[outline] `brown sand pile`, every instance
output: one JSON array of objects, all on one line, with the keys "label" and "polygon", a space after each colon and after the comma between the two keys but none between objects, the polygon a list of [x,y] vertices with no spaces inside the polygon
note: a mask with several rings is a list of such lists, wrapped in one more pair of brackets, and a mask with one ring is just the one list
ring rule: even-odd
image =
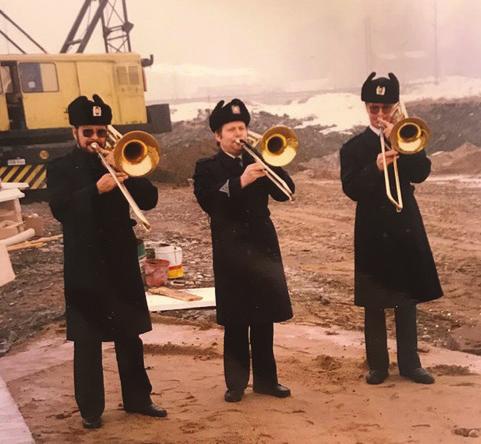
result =
[{"label": "brown sand pile", "polygon": [[306,162],[300,163],[299,167],[304,170],[306,175],[311,178],[322,179],[339,179],[339,153],[337,150],[336,152],[323,156],[319,158],[313,158]]},{"label": "brown sand pile", "polygon": [[465,143],[456,149],[450,152],[444,151],[438,151],[432,155],[432,169],[435,174],[455,174],[476,175],[481,174],[481,148],[470,143]]}]

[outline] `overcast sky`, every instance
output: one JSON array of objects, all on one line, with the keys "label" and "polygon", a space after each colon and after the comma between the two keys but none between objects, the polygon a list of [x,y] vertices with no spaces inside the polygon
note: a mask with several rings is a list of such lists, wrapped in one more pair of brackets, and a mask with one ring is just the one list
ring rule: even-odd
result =
[{"label": "overcast sky", "polygon": [[[395,2],[379,0],[246,0],[239,2],[228,0],[127,0],[129,20],[135,25],[131,37],[133,50],[144,56],[154,53],[155,65],[147,71],[151,98],[163,98],[205,95],[218,88],[222,91],[237,90],[277,89],[290,90],[326,87],[342,88],[358,86],[372,69],[385,74],[389,70],[396,72],[405,82],[431,76],[462,75],[481,78],[481,0],[404,0]],[[0,0],[0,8],[13,18],[50,52],[58,52],[84,0]],[[98,29],[86,52],[103,52],[103,43]],[[0,18],[0,29],[20,40],[9,24]],[[0,37],[0,53],[18,52]]]}]

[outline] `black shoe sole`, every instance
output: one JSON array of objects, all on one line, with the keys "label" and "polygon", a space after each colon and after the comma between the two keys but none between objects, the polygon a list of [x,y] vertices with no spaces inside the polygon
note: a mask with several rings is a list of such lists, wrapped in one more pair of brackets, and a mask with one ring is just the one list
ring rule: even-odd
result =
[{"label": "black shoe sole", "polygon": [[167,411],[159,412],[155,413],[151,413],[147,411],[126,410],[127,413],[134,414],[139,414],[144,416],[160,418],[163,418],[167,416]]},{"label": "black shoe sole", "polygon": [[267,391],[257,389],[253,389],[254,392],[258,394],[268,395],[271,396],[279,398],[286,398],[291,396],[291,393],[289,389],[289,391],[277,392],[273,392],[266,390]]},{"label": "black shoe sole", "polygon": [[227,394],[227,392],[224,396],[224,400],[227,402],[239,402],[242,400],[244,393],[238,394],[237,392],[235,395]]},{"label": "black shoe sole", "polygon": [[420,384],[428,385],[436,383],[434,377],[431,381],[431,379],[427,380],[417,379],[405,374],[401,374],[399,375],[410,380],[415,383]]},{"label": "black shoe sole", "polygon": [[102,425],[101,419],[97,421],[91,421],[85,422],[87,421],[82,421],[82,424],[85,429],[96,429],[101,427]]}]

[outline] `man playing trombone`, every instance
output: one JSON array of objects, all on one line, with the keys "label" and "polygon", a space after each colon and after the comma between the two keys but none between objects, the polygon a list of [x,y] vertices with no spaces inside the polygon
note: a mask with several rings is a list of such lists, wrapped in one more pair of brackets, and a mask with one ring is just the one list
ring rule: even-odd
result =
[{"label": "man playing trombone", "polygon": [[[365,342],[369,372],[366,379],[369,384],[381,384],[388,376],[389,360],[387,342],[385,308],[394,308],[395,315],[398,365],[400,374],[418,383],[429,384],[434,382],[434,378],[422,368],[417,350],[416,304],[442,297],[442,291],[421,215],[414,194],[414,183],[421,183],[430,175],[431,163],[424,150],[407,156],[389,148],[388,141],[393,130],[394,114],[399,102],[399,82],[392,72],[388,78],[376,78],[373,72],[362,85],[361,99],[365,104],[370,123],[367,129],[344,144],[340,152],[342,188],[346,195],[357,202],[355,228],[355,304],[365,307]],[[386,145],[385,156],[381,152],[382,144]],[[399,193],[397,202],[390,196]]]},{"label": "man playing trombone", "polygon": [[138,262],[136,241],[129,213],[129,206],[118,188],[118,183],[123,183],[142,210],[154,208],[157,202],[157,190],[146,178],[132,178],[117,171],[117,182],[106,170],[97,154],[97,149],[105,146],[112,115],[111,108],[95,94],[92,101],[84,96],[76,98],[67,108],[76,145],[70,153],[48,164],[47,178],[52,213],[62,224],[64,236],[64,270],[67,334],[67,339],[74,342],[74,371],[75,397],[86,429],[101,427],[101,416],[105,406],[101,346],[103,341],[114,341],[121,383],[124,409],[129,412],[159,417],[166,416],[166,411],[152,404],[150,396],[152,388],[144,366],[143,345],[139,335],[152,329]]},{"label": "man playing trombone", "polygon": [[[230,103],[219,102],[210,115],[209,124],[220,149],[216,155],[197,161],[194,177],[194,193],[202,209],[209,215],[212,235],[217,315],[217,322],[224,326],[224,371],[227,390],[224,397],[226,402],[237,402],[241,400],[248,383],[250,370],[249,329],[253,372],[253,388],[255,392],[282,398],[290,396],[290,390],[278,383],[276,364],[273,352],[273,323],[288,320],[293,316],[277,238],[268,207],[269,196],[279,201],[286,201],[289,197],[266,176],[267,166],[244,152],[242,142],[247,139],[250,115],[243,102],[234,98]],[[288,174],[281,167],[272,167],[275,173],[293,192],[294,184]]]}]

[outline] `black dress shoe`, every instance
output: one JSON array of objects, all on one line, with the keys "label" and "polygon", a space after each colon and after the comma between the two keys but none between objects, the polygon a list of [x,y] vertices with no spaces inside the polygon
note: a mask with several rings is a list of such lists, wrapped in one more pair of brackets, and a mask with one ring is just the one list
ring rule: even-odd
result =
[{"label": "black dress shoe", "polygon": [[409,371],[407,372],[400,372],[401,376],[408,378],[417,383],[424,384],[431,384],[435,382],[435,380],[433,376],[429,374],[426,370],[420,367]]},{"label": "black dress shoe", "polygon": [[89,429],[93,429],[100,428],[102,424],[101,418],[99,417],[97,418],[82,418],[82,423],[84,428]]},{"label": "black dress shoe", "polygon": [[285,398],[291,396],[291,392],[290,389],[280,384],[279,384],[274,385],[269,387],[257,386],[253,386],[253,391],[260,394],[264,394],[269,395],[280,398]]},{"label": "black dress shoe", "polygon": [[227,390],[225,393],[224,398],[226,402],[240,402],[244,394],[244,390]]},{"label": "black dress shoe", "polygon": [[388,372],[387,371],[377,370],[369,370],[369,372],[366,377],[366,382],[369,384],[373,385],[377,385],[383,383],[388,376]]},{"label": "black dress shoe", "polygon": [[152,417],[165,417],[167,416],[167,412],[164,408],[159,407],[152,403],[152,404],[149,405],[145,407],[137,409],[124,409],[129,413],[136,413]]}]

